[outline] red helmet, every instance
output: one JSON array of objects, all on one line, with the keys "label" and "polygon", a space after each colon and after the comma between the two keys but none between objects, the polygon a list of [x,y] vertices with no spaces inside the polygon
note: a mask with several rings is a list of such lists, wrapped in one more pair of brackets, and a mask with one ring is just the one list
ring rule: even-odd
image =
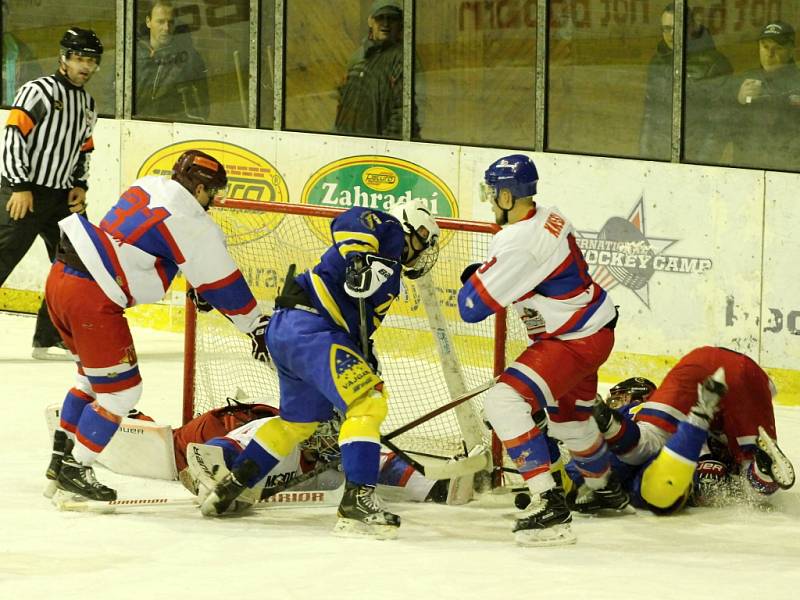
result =
[{"label": "red helmet", "polygon": [[218,196],[225,199],[227,190],[227,175],[224,167],[217,159],[199,150],[188,150],[181,155],[175,163],[172,169],[171,179],[176,181],[194,195],[197,185],[203,184],[208,194],[211,198]]}]

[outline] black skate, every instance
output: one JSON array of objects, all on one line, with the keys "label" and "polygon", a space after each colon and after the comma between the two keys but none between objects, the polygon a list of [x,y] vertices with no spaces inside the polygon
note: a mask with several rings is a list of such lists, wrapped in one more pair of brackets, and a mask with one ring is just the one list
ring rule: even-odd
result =
[{"label": "black skate", "polygon": [[117,491],[97,482],[92,466],[83,465],[75,460],[71,453],[73,442],[68,440],[67,445],[56,481],[59,488],[68,492],[76,494],[91,500],[104,501],[117,500]]},{"label": "black skate", "polygon": [[795,474],[793,466],[785,454],[781,451],[776,442],[767,433],[762,426],[758,426],[757,448],[755,455],[755,460],[758,470],[767,475],[782,489],[789,489],[794,485],[795,479]]},{"label": "black skate", "polygon": [[529,505],[521,517],[517,519],[513,529],[515,539],[518,544],[526,546],[550,546],[571,544],[576,542],[576,537],[572,531],[570,524],[572,520],[570,511],[567,505],[563,489],[557,486],[537,496],[533,496]]},{"label": "black skate", "polygon": [[65,432],[61,430],[54,430],[53,448],[51,458],[46,473],[46,477],[48,481],[47,485],[43,493],[48,498],[52,498],[58,488],[57,479],[60,472],[66,449],[68,438]]},{"label": "black skate", "polygon": [[355,484],[347,481],[344,493],[337,512],[339,518],[334,529],[334,534],[346,537],[373,537],[377,539],[391,539],[396,538],[401,521],[399,516],[385,510],[376,494],[375,486]]},{"label": "black skate", "polygon": [[200,504],[201,513],[205,516],[219,516],[227,512],[237,512],[237,507],[235,503],[237,498],[249,489],[246,483],[252,479],[258,472],[258,465],[250,459],[244,460],[242,464],[235,468],[223,478]]},{"label": "black skate", "polygon": [[587,494],[583,496],[578,495],[571,508],[576,511],[583,514],[595,514],[605,511],[623,511],[630,503],[630,497],[615,474],[611,473],[605,487],[601,489],[591,491]]}]

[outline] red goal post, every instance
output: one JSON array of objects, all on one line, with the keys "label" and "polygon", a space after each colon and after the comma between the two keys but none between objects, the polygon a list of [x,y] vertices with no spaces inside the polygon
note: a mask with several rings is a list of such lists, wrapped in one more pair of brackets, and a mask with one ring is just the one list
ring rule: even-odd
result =
[{"label": "red goal post", "polygon": [[[389,413],[382,430],[389,433],[485,383],[504,369],[507,357],[517,356],[526,343],[525,333],[518,318],[509,319],[504,312],[477,324],[463,323],[459,317],[456,299],[464,266],[485,260],[490,239],[498,227],[488,223],[441,218],[436,220],[442,230],[438,262],[429,275],[414,281],[403,278],[401,293],[372,339],[389,395]],[[295,262],[298,272],[313,266],[330,243],[330,220],[344,210],[299,204],[228,200],[209,211],[226,236],[229,251],[248,282],[264,312],[270,314],[289,265]],[[183,421],[226,403],[227,397],[278,405],[279,397],[276,374],[268,366],[251,359],[249,340],[216,312],[197,313],[192,302],[186,301]],[[400,448],[452,457],[482,441],[488,444],[491,436],[482,419],[482,393],[471,400],[424,423],[393,440]]]}]

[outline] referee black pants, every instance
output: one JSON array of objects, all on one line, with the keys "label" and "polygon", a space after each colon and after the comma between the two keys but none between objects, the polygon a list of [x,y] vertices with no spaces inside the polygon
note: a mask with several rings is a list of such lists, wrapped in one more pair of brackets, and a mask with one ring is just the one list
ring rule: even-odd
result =
[{"label": "referee black pants", "polygon": [[[68,190],[36,186],[32,188],[34,212],[26,214],[22,219],[12,220],[6,207],[12,191],[3,185],[0,189],[0,287],[2,285],[33,244],[37,235],[43,238],[51,263],[55,258],[56,247],[60,237],[58,221],[70,215],[68,205]],[[33,347],[50,347],[62,341],[50,318],[44,299],[38,312],[33,342]]]}]

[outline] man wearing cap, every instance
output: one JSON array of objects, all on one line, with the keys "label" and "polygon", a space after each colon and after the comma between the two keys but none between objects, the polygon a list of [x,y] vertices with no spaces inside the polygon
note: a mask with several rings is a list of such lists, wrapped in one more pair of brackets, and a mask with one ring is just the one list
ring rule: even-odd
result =
[{"label": "man wearing cap", "polygon": [[784,21],[775,21],[767,24],[761,31],[758,42],[761,67],[747,72],[735,82],[738,86],[736,96],[742,115],[739,131],[734,140],[736,164],[740,164],[793,170],[800,167],[800,136],[796,135],[800,121],[800,72],[794,60],[795,44],[795,29]]},{"label": "man wearing cap", "polygon": [[[334,128],[335,133],[393,138],[398,139],[402,136],[403,81],[403,46],[402,42],[403,16],[401,0],[376,0],[372,3],[368,20],[369,34],[348,64],[345,80],[339,88],[339,100]],[[417,136],[418,126],[414,122],[412,136]]]}]

